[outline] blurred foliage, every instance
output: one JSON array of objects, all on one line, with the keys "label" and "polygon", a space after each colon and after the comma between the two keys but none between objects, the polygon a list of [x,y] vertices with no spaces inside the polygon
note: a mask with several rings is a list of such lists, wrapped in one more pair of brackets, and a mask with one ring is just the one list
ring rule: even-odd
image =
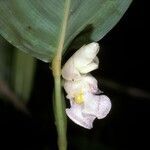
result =
[{"label": "blurred foliage", "polygon": [[11,65],[13,50],[13,46],[12,46],[4,39],[0,36],[0,80],[6,80],[4,81],[10,82],[11,70]]},{"label": "blurred foliage", "polygon": [[11,102],[15,103],[16,106],[18,102],[20,106],[20,102],[17,101],[22,101],[22,103],[27,103],[28,99],[29,100],[33,82],[34,78],[34,74],[35,70],[36,60],[32,57],[24,53],[19,51],[11,45],[4,39],[1,36],[0,39],[0,96],[6,97],[3,99],[11,99]]},{"label": "blurred foliage", "polygon": [[35,58],[34,58],[27,54],[20,51],[21,50],[15,49],[13,57],[13,68],[12,83],[15,93],[24,100],[24,102],[29,100],[32,88],[32,86],[34,78],[35,68],[36,62]]}]

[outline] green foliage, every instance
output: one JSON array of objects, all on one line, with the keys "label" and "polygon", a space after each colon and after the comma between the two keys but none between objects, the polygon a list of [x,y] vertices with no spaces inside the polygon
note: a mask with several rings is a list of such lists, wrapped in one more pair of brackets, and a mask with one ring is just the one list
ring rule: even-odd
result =
[{"label": "green foliage", "polygon": [[11,75],[11,70],[12,72],[11,67],[11,63],[13,51],[13,48],[10,44],[9,45],[7,41],[0,36],[0,80],[4,80],[8,82],[10,81]]},{"label": "green foliage", "polygon": [[[0,95],[7,95],[7,98],[13,97],[9,95],[10,91],[14,93],[25,103],[29,100],[30,94],[31,93],[34,76],[36,61],[33,57],[22,52],[10,45],[6,40],[1,37],[0,38],[0,81],[2,81],[0,86],[3,88],[6,90],[0,90]],[[6,84],[8,88],[4,88],[5,86]]]},{"label": "green foliage", "polygon": [[36,61],[34,58],[29,55],[22,52],[17,49],[15,49],[13,59],[13,69],[12,84],[15,92],[19,97],[23,99],[25,103],[29,100],[34,78],[35,71]]},{"label": "green foliage", "polygon": [[[46,62],[50,62],[54,56],[56,50],[60,39],[59,38],[61,31],[61,25],[63,24],[64,18],[66,0],[65,1],[47,0],[42,1],[40,0],[0,0],[0,32],[8,41],[19,49],[29,53],[33,56]],[[74,39],[72,46],[80,43],[84,44],[86,42],[93,41],[97,41],[107,34],[119,20],[121,18],[128,7],[132,0],[71,0],[68,13],[69,17],[67,21],[67,28],[64,39],[64,45],[63,50],[65,51],[70,44]],[[79,35],[77,39],[77,35]]]}]

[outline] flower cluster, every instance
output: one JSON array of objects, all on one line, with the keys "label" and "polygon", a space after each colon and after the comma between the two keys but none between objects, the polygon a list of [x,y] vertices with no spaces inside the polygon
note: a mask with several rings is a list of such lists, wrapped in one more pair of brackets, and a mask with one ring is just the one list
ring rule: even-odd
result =
[{"label": "flower cluster", "polygon": [[107,96],[103,95],[97,95],[101,93],[101,92],[98,88],[98,84],[96,79],[90,74],[90,72],[98,68],[99,64],[99,61],[97,56],[96,56],[99,50],[99,44],[94,42],[87,45],[82,46],[71,58],[66,62],[62,69],[62,76],[64,79],[64,88],[67,94],[67,96],[66,96],[70,101],[70,103],[71,107],[66,109],[66,113],[69,118],[79,125],[85,128],[90,129],[93,127],[93,122],[97,117],[97,119],[101,119],[105,117],[109,112],[111,108],[111,104],[110,100]]}]

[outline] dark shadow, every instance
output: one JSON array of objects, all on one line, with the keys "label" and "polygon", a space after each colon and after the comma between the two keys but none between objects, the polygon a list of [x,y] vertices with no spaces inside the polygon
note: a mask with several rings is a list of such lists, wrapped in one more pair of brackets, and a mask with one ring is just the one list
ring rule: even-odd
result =
[{"label": "dark shadow", "polygon": [[91,37],[92,31],[93,33],[93,28],[92,24],[90,24],[86,26],[83,31],[80,32],[74,39],[71,43],[70,45],[72,46],[68,47],[72,49],[77,49],[81,47],[83,44],[87,44],[91,42],[92,42]]},{"label": "dark shadow", "polygon": [[86,26],[83,30],[83,31],[80,32],[73,40],[67,49],[68,49],[63,56],[63,60],[65,63],[65,60],[69,58],[74,52],[85,44],[87,44],[91,42],[92,42],[91,37],[91,35],[93,31],[93,26],[90,24]]}]

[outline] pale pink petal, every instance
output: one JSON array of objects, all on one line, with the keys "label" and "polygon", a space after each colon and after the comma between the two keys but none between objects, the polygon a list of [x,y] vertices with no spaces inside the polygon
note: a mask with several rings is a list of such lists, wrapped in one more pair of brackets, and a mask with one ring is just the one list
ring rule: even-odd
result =
[{"label": "pale pink petal", "polygon": [[73,98],[76,92],[77,93],[82,91],[83,92],[89,92],[95,94],[100,93],[100,89],[99,91],[97,84],[97,81],[92,75],[88,74],[86,75],[81,77],[80,80],[76,81],[66,81],[65,79],[64,84],[64,88],[67,94],[67,98]]},{"label": "pale pink petal", "polygon": [[99,98],[98,103],[99,101],[98,109],[97,118],[100,119],[105,118],[110,111],[111,109],[112,104],[111,103],[110,99],[105,95],[100,95]]},{"label": "pale pink petal", "polygon": [[101,92],[98,87],[98,83],[96,79],[90,74],[87,74],[85,78],[84,76],[84,81],[88,83],[88,89],[84,91],[86,92],[89,92],[94,94],[98,94],[101,93]]},{"label": "pale pink petal", "polygon": [[83,111],[86,115],[87,114],[93,115],[99,119],[101,119],[105,117],[106,117],[109,112],[111,108],[111,104],[110,100],[107,96],[103,95],[94,95],[90,93],[86,93],[85,96],[84,107]]},{"label": "pale pink petal", "polygon": [[99,96],[93,94],[88,92],[87,91],[84,95],[85,99],[84,100],[84,104],[83,113],[93,115],[96,117],[97,117],[97,113],[99,109],[98,102]]},{"label": "pale pink petal", "polygon": [[90,129],[93,127],[93,122],[96,117],[95,117],[91,115],[85,115],[85,117],[82,113],[82,105],[80,105],[74,104],[71,108],[67,109],[66,108],[66,113],[69,118],[74,122],[79,125],[85,128]]}]

